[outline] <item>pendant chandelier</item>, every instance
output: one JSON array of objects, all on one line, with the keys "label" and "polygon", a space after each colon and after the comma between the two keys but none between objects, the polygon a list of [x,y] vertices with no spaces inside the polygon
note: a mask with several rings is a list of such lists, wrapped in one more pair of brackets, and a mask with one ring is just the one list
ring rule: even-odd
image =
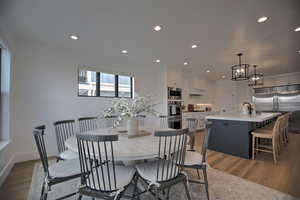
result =
[{"label": "pendant chandelier", "polygon": [[251,86],[256,86],[263,85],[264,82],[264,78],[262,73],[257,73],[256,69],[257,67],[257,65],[253,65],[254,71],[254,72],[249,78],[248,85]]},{"label": "pendant chandelier", "polygon": [[232,69],[232,76],[231,80],[236,81],[248,80],[249,78],[249,64],[242,64],[241,60],[241,56],[244,54],[240,53],[236,55],[239,57],[239,64],[235,65],[231,67]]}]

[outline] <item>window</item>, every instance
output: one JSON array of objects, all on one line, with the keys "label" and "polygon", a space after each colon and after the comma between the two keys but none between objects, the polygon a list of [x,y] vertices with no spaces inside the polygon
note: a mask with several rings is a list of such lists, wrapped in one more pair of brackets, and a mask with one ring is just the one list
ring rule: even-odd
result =
[{"label": "window", "polygon": [[79,82],[79,96],[97,96],[96,91],[96,81],[97,73],[92,71],[80,70],[79,73],[79,78],[78,76]]},{"label": "window", "polygon": [[105,97],[120,97],[133,98],[133,84],[134,78],[130,76],[112,74],[108,73],[98,72],[86,70],[79,70],[78,75],[78,96]]},{"label": "window", "polygon": [[127,76],[123,76],[119,75],[118,78],[118,92],[120,97],[129,97],[133,96],[131,94],[131,90],[132,84],[131,86],[132,80],[132,78]]},{"label": "window", "polygon": [[100,96],[111,97],[115,97],[116,95],[116,86],[115,88],[116,82],[115,75],[113,74],[104,73],[100,73]]}]

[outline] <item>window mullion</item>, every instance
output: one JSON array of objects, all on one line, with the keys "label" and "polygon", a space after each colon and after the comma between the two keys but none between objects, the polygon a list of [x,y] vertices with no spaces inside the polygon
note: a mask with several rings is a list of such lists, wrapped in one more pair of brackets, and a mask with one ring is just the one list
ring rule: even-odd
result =
[{"label": "window mullion", "polygon": [[133,98],[133,79],[134,78],[130,77],[130,98]]},{"label": "window mullion", "polygon": [[100,72],[97,72],[96,75],[96,96],[100,96],[101,95],[100,92]]},{"label": "window mullion", "polygon": [[115,75],[115,97],[119,97],[119,91],[118,84],[119,86],[118,81],[119,83],[118,79],[118,75]]}]

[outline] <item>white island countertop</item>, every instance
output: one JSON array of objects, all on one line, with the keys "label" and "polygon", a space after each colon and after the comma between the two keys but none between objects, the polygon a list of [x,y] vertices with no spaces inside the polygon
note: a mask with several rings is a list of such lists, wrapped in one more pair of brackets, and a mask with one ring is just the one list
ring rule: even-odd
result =
[{"label": "white island countertop", "polygon": [[264,113],[260,113],[249,115],[245,115],[241,113],[223,113],[216,115],[212,115],[206,116],[207,121],[208,120],[210,119],[217,120],[225,120],[238,121],[257,122],[263,122],[263,121],[271,119],[281,115],[281,113],[272,113],[262,112]]}]

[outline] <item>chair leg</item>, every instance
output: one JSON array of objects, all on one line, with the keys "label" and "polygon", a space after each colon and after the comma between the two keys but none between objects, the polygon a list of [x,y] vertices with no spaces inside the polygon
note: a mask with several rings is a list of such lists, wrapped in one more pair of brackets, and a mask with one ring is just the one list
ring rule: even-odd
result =
[{"label": "chair leg", "polygon": [[138,190],[138,185],[137,187],[138,183],[138,176],[136,176],[134,184],[133,198],[131,199],[135,199],[139,200],[139,195],[137,194]]},{"label": "chair leg", "polygon": [[255,136],[252,136],[252,158],[254,161],[255,157]]},{"label": "chair leg", "polygon": [[196,170],[197,172],[198,178],[201,179],[198,167]]},{"label": "chair leg", "polygon": [[159,189],[157,188],[155,188],[155,199],[159,200],[160,199],[159,196]]},{"label": "chair leg", "polygon": [[209,200],[209,194],[208,181],[206,167],[203,169],[203,173],[205,186],[207,198]]},{"label": "chair leg", "polygon": [[288,141],[288,127],[286,127],[285,132],[286,141],[288,144],[289,139]]},{"label": "chair leg", "polygon": [[80,194],[79,193],[77,200],[81,200],[82,199],[82,195]]},{"label": "chair leg", "polygon": [[187,184],[187,180],[184,180],[183,183],[186,191],[187,199],[190,200],[191,200],[191,198]]},{"label": "chair leg", "polygon": [[43,180],[42,190],[41,191],[40,200],[44,200],[45,187],[45,183]]},{"label": "chair leg", "polygon": [[277,143],[275,138],[275,141],[273,138],[272,143],[273,150],[272,148],[273,155],[274,163],[277,164],[277,152],[278,154],[277,150],[278,152],[277,147],[279,145],[274,144]]},{"label": "chair leg", "polygon": [[167,194],[166,199],[169,200],[170,188],[170,186],[167,190]]}]

